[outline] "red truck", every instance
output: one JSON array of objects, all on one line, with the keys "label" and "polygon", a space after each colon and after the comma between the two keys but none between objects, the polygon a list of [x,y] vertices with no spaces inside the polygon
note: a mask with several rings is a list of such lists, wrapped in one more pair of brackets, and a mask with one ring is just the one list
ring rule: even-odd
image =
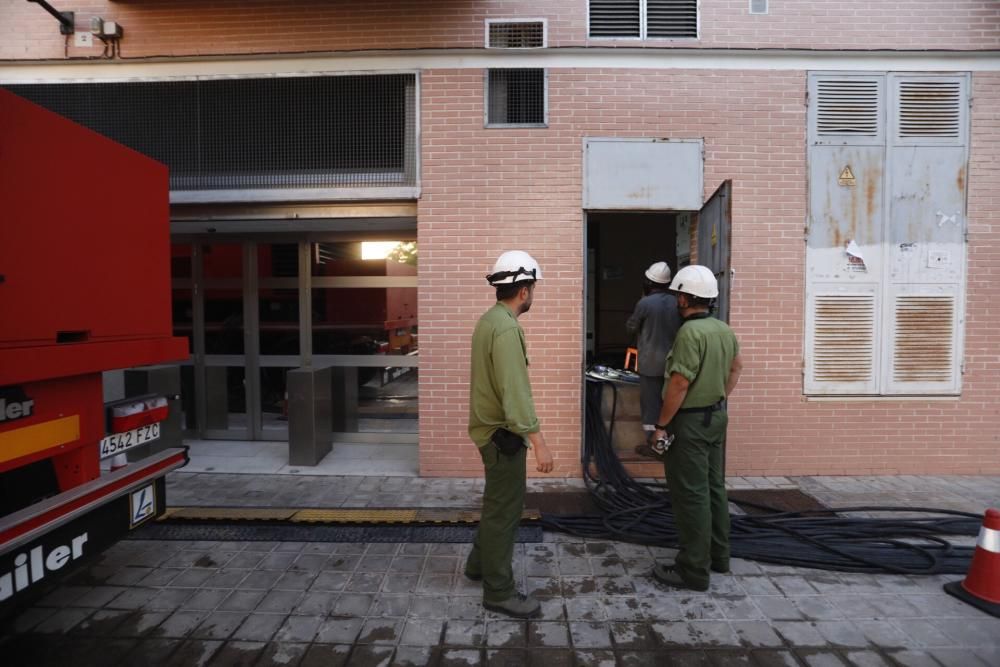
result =
[{"label": "red truck", "polygon": [[143,396],[106,406],[102,385],[103,371],[179,361],[188,357],[187,339],[172,337],[171,314],[168,173],[163,165],[0,88],[0,618],[79,561],[103,550],[130,530],[163,513],[165,506],[165,474],[187,463],[186,449],[177,446],[111,470],[100,462],[157,439],[168,409],[165,396]]}]

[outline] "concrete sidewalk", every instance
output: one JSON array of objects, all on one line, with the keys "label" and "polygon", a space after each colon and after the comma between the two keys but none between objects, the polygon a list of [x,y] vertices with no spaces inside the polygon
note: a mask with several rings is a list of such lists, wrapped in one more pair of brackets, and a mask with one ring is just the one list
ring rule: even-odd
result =
[{"label": "concrete sidewalk", "polygon": [[[469,545],[439,544],[123,541],[10,622],[0,641],[3,664],[62,665],[154,664],[187,665],[621,665],[939,665],[975,667],[1000,665],[1000,621],[943,594],[941,585],[960,576],[881,576],[846,574],[766,565],[736,559],[731,576],[716,576],[708,593],[680,592],[660,586],[649,576],[655,558],[671,558],[671,550],[585,539],[547,532],[543,543],[517,545],[514,568],[520,587],[543,599],[543,618],[525,622],[482,611],[478,586],[464,579],[460,571]],[[168,497],[172,505],[371,507],[468,507],[478,505],[482,480],[397,477],[329,477],[219,474],[176,472],[169,479]],[[871,477],[733,478],[731,488],[799,488],[831,506],[896,505],[960,509],[977,513],[1000,504],[1000,477]],[[532,480],[531,491],[581,488],[579,480]]]}]

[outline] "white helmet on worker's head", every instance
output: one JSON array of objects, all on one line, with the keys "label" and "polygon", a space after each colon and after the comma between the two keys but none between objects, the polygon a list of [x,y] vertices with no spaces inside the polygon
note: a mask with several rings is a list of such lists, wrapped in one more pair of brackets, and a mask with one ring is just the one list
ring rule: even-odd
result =
[{"label": "white helmet on worker's head", "polygon": [[713,299],[719,297],[718,281],[710,268],[702,265],[690,265],[680,269],[674,277],[669,289],[678,292],[705,299]]},{"label": "white helmet on worker's head", "polygon": [[486,277],[491,286],[496,286],[538,280],[542,278],[540,267],[536,260],[526,252],[518,250],[513,250],[502,253],[495,263],[492,272]]},{"label": "white helmet on worker's head", "polygon": [[671,275],[671,271],[669,265],[665,262],[661,261],[653,264],[645,271],[645,277],[651,282],[663,285],[670,283]]}]

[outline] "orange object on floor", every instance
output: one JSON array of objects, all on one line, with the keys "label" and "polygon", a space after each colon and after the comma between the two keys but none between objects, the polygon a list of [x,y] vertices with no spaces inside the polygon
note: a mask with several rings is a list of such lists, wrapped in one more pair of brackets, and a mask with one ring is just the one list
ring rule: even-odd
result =
[{"label": "orange object on floor", "polygon": [[[632,370],[638,374],[638,367],[637,348],[633,347],[628,347],[626,351],[624,366],[625,370]],[[630,364],[634,358],[634,367],[630,369]]]},{"label": "orange object on floor", "polygon": [[943,586],[946,592],[971,605],[996,617],[1000,617],[1000,510],[991,508],[986,511],[972,560],[965,580],[961,582],[952,582]]}]

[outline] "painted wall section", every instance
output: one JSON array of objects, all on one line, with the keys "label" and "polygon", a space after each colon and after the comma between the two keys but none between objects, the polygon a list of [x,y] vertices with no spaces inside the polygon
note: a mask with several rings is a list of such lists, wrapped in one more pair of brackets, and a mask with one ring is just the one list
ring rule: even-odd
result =
[{"label": "painted wall section", "polygon": [[1000,150],[995,138],[1000,130],[1000,75],[973,75],[973,145],[969,179],[969,317],[966,327],[967,370],[960,399],[807,400],[802,394],[806,192],[806,72],[713,72],[593,70],[550,70],[550,127],[546,130],[486,130],[482,128],[482,73],[456,70],[423,73],[424,190],[419,206],[421,346],[421,472],[425,475],[472,475],[482,466],[466,434],[469,337],[478,315],[492,303],[493,294],[483,278],[498,252],[515,246],[537,256],[546,274],[532,309],[524,318],[536,404],[560,474],[577,475],[581,429],[582,291],[581,138],[589,135],[618,136],[705,137],[705,197],[724,179],[733,178],[733,263],[736,273],[731,319],[742,345],[747,370],[731,406],[729,473],[751,475],[796,474],[984,473],[1000,471],[1000,413],[995,406],[1000,362],[987,341],[1000,324],[1000,311],[990,297],[1000,273],[1000,230],[991,222],[1000,206]]},{"label": "painted wall section", "polygon": [[[171,0],[137,0],[129,3],[106,0],[61,0],[58,10],[76,12],[77,29],[87,30],[92,15],[119,22],[125,28],[120,50],[123,58],[206,55],[431,48],[481,48],[485,41],[485,18],[546,18],[550,47],[587,46],[841,49],[933,49],[956,50],[995,49],[1000,41],[1000,4],[990,0],[910,0],[898,2],[795,0],[772,1],[768,15],[749,15],[748,0],[702,0],[699,39],[589,39],[587,33],[587,0],[552,0],[542,3],[523,0],[372,0],[363,3],[320,0]],[[74,38],[60,36],[57,22],[37,5],[19,0],[0,0],[0,15],[4,16],[0,59],[56,59],[101,55],[100,41],[90,48],[73,47]]]}]

